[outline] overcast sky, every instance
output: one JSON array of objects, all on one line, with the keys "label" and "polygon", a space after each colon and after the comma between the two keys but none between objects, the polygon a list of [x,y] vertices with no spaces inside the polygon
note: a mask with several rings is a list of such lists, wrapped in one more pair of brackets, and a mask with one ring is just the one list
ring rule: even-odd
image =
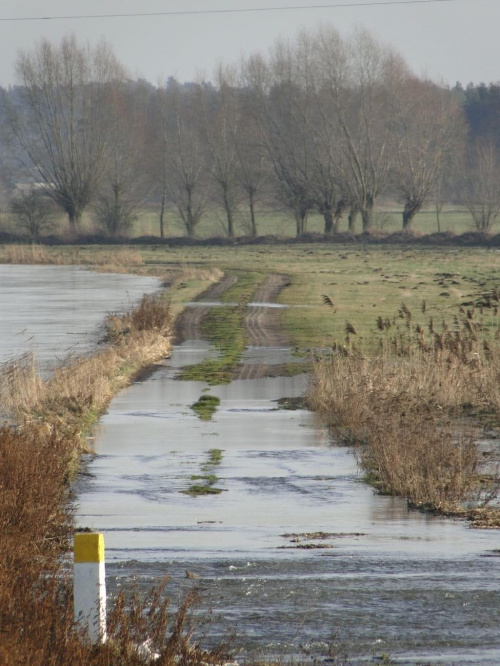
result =
[{"label": "overcast sky", "polygon": [[[329,23],[345,34],[357,26],[367,28],[382,41],[396,48],[415,71],[451,85],[457,82],[500,82],[500,0],[441,0],[420,2],[413,0],[413,4],[375,5],[382,0],[0,0],[0,85],[5,86],[15,82],[14,65],[18,49],[30,50],[42,36],[57,43],[63,35],[73,32],[81,39],[96,42],[103,38],[113,46],[116,54],[134,78],[143,77],[156,84],[160,76],[174,75],[181,81],[193,80],[199,72],[209,79],[218,60],[236,62],[241,55],[257,51],[266,52],[279,37],[292,38],[302,27],[314,29],[320,24]],[[260,12],[193,14],[163,16],[6,21],[11,18],[66,16],[211,10],[272,8],[306,6],[306,9],[271,10]],[[349,6],[315,9],[313,5],[330,5],[343,4]],[[353,6],[362,2],[373,6]]]}]

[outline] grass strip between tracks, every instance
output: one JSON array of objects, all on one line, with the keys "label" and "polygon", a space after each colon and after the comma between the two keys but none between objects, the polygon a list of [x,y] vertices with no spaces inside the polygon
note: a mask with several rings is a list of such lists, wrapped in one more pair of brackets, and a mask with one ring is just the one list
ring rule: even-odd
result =
[{"label": "grass strip between tracks", "polygon": [[[256,291],[266,278],[267,274],[252,272],[238,274],[238,281],[222,295],[221,301],[227,305],[212,307],[203,320],[201,326],[201,331],[206,339],[213,344],[219,355],[214,358],[210,358],[184,369],[180,375],[180,380],[201,381],[213,385],[230,383],[235,369],[246,346],[246,339],[244,329],[244,320],[247,310],[246,306],[251,300]],[[238,303],[234,306],[229,304]]]}]

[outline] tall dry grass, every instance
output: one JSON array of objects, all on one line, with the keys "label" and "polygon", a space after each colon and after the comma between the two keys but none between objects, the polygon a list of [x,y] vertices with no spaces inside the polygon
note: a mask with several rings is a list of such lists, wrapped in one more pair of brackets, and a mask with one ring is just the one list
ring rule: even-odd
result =
[{"label": "tall dry grass", "polygon": [[145,297],[138,308],[125,316],[109,318],[110,345],[93,356],[74,359],[44,382],[36,374],[32,358],[28,355],[5,365],[0,376],[1,407],[16,417],[17,425],[0,426],[0,527],[2,535],[2,556],[0,560],[0,663],[30,665],[115,665],[145,663],[136,646],[146,642],[152,651],[160,654],[157,664],[221,664],[227,653],[227,643],[206,652],[195,639],[197,596],[192,590],[175,609],[170,602],[163,582],[146,596],[119,594],[110,612],[108,627],[109,640],[105,646],[94,648],[80,638],[73,620],[72,586],[65,555],[72,546],[73,526],[69,480],[76,456],[83,441],[82,432],[104,407],[117,388],[130,380],[136,370],[165,356],[170,349],[171,317],[168,303],[158,298]]},{"label": "tall dry grass", "polygon": [[[500,415],[500,345],[497,326],[491,326],[491,318],[476,317],[473,311],[458,312],[453,331],[442,325],[438,331],[431,319],[424,325],[413,321],[412,313],[404,306],[393,321],[376,321],[381,334],[379,355],[366,356],[348,340],[337,346],[333,355],[316,363],[309,397],[312,407],[322,414],[338,438],[347,443],[356,445],[362,466],[382,491],[405,497],[413,505],[445,512],[462,512],[463,503],[481,495],[478,473],[477,434],[472,424],[481,414]],[[402,327],[395,325],[398,320],[404,322]]]},{"label": "tall dry grass", "polygon": [[124,272],[127,268],[143,266],[144,262],[140,251],[128,247],[110,248],[95,248],[90,252],[84,248],[73,247],[69,248],[51,247],[33,243],[24,245],[5,245],[0,248],[0,263],[10,264],[49,265],[81,265],[98,267],[99,271],[116,272]]},{"label": "tall dry grass", "polygon": [[100,352],[80,357],[68,357],[45,382],[36,373],[33,356],[28,354],[7,363],[0,369],[0,397],[4,414],[22,424],[39,423],[59,431],[63,428],[77,428],[84,431],[105,407],[118,389],[126,385],[138,370],[167,356],[171,348],[172,320],[169,303],[163,299],[145,295],[136,309],[127,314],[110,316],[106,322],[108,343]]}]

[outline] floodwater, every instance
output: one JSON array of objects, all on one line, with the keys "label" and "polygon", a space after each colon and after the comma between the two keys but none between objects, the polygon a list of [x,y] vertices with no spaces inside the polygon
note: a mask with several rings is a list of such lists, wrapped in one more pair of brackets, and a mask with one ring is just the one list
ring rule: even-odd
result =
[{"label": "floodwater", "polygon": [[[237,630],[240,661],[257,650],[266,655],[299,655],[303,645],[320,655],[331,642],[340,642],[355,664],[388,653],[397,663],[443,663],[500,664],[500,532],[470,529],[463,523],[409,511],[403,500],[378,496],[360,481],[356,460],[349,450],[332,445],[325,431],[308,411],[277,410],[277,398],[300,396],[307,390],[308,376],[233,381],[229,386],[213,387],[174,379],[179,367],[200,361],[211,350],[203,340],[184,342],[156,374],[118,394],[102,420],[95,444],[96,456],[89,460],[78,484],[78,525],[105,532],[108,584],[111,593],[132,582],[146,587],[168,574],[176,591],[193,584],[184,571],[194,572],[209,604],[219,617],[208,634],[214,640],[228,628]],[[189,407],[207,390],[222,401],[212,421],[202,422]],[[190,478],[208,473],[218,476],[214,485],[221,494],[192,497],[183,493],[194,481]],[[248,363],[273,355],[281,361],[287,350],[251,349],[247,353]],[[221,450],[220,464],[206,467],[212,450]]]},{"label": "floodwater", "polygon": [[120,274],[95,273],[80,267],[65,266],[0,265],[0,364],[32,350],[42,371],[47,372],[53,364],[63,359],[69,353],[83,354],[91,350],[97,343],[102,333],[102,325],[105,315],[111,311],[122,311],[130,308],[138,302],[144,293],[150,293],[158,289],[160,284],[157,278]]}]

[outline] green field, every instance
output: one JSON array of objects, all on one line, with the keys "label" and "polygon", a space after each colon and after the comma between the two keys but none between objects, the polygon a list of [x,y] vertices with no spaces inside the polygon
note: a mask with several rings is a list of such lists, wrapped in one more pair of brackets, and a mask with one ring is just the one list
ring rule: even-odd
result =
[{"label": "green field", "polygon": [[[369,344],[378,337],[377,317],[391,318],[403,302],[414,313],[416,322],[425,300],[426,317],[451,322],[458,306],[480,301],[482,296],[500,288],[500,253],[497,249],[477,248],[367,246],[363,247],[311,245],[290,246],[200,247],[190,248],[141,248],[144,261],[152,272],[187,264],[197,267],[217,267],[223,270],[271,273],[276,272],[289,275],[291,283],[280,295],[280,302],[290,306],[284,313],[284,323],[291,332],[296,346],[302,348],[319,347],[344,339],[345,322],[350,322],[357,333],[357,339]],[[324,294],[333,301],[334,309],[323,303]]]},{"label": "green field", "polygon": [[[295,236],[295,221],[290,213],[261,210],[257,215],[258,235]],[[440,231],[460,234],[474,229],[473,220],[466,210],[455,207],[448,207],[440,214]],[[133,237],[145,235],[159,236],[158,211],[145,209],[140,212],[129,236]],[[399,231],[402,227],[401,213],[393,206],[379,208],[376,215],[375,224],[376,228],[385,232]],[[203,238],[226,235],[222,211],[218,212],[209,212],[197,228],[197,236]],[[423,234],[436,233],[438,229],[435,209],[423,210],[415,219],[414,224],[415,231]],[[171,211],[166,217],[166,235],[176,237],[185,235],[185,230],[177,215]],[[237,214],[236,229],[236,236],[251,235],[247,212],[243,210]],[[307,232],[322,233],[324,229],[324,220],[318,213],[311,213],[307,223]],[[347,231],[347,215],[340,226],[340,231]],[[361,218],[357,225],[357,232],[361,232]]]},{"label": "green field", "polygon": [[[458,307],[481,302],[484,296],[500,290],[500,250],[493,248],[429,247],[425,246],[296,244],[292,245],[219,246],[170,248],[165,246],[70,246],[41,248],[46,262],[97,265],[100,270],[137,272],[168,277],[182,272],[182,282],[172,295],[175,312],[221,274],[216,269],[234,272],[240,275],[280,273],[289,276],[290,285],[281,292],[279,300],[290,307],[284,311],[283,322],[291,334],[294,343],[301,351],[345,341],[345,323],[350,322],[357,334],[350,339],[372,348],[381,335],[377,327],[377,317],[392,318],[404,302],[413,315],[414,324],[433,318],[437,326],[444,320],[451,324]],[[11,246],[0,247],[0,262],[5,261]],[[484,312],[485,323],[496,316],[491,308]],[[113,257],[121,257],[121,266],[113,264]],[[326,295],[335,307],[323,304]],[[426,313],[422,313],[424,300]]]},{"label": "green field", "polygon": [[[257,212],[258,235],[295,236],[295,221],[290,213],[262,209]],[[465,209],[449,206],[442,211],[440,217],[440,231],[460,234],[474,229],[472,218]],[[159,236],[159,207],[148,206],[141,209],[138,213],[132,228],[127,235],[132,238],[142,236]],[[387,233],[398,231],[402,228],[401,213],[396,204],[380,205],[374,221],[376,228]],[[209,209],[197,229],[197,236],[202,238],[226,236],[223,212]],[[416,232],[424,234],[435,233],[438,229],[435,210],[429,207],[418,214],[414,221],[414,228]],[[185,236],[185,229],[178,214],[173,210],[166,213],[165,225],[167,237],[178,237]],[[250,236],[249,215],[243,207],[236,215],[236,236]],[[323,233],[324,223],[320,215],[313,213],[308,217],[307,232]],[[16,232],[15,220],[7,211],[0,214],[0,231]],[[87,234],[96,231],[89,212],[84,215],[81,232]],[[69,231],[67,220],[63,215],[56,220],[54,227],[54,233],[65,233]],[[347,215],[340,226],[340,231],[347,231]],[[361,220],[358,220],[357,232],[361,232]]]}]

